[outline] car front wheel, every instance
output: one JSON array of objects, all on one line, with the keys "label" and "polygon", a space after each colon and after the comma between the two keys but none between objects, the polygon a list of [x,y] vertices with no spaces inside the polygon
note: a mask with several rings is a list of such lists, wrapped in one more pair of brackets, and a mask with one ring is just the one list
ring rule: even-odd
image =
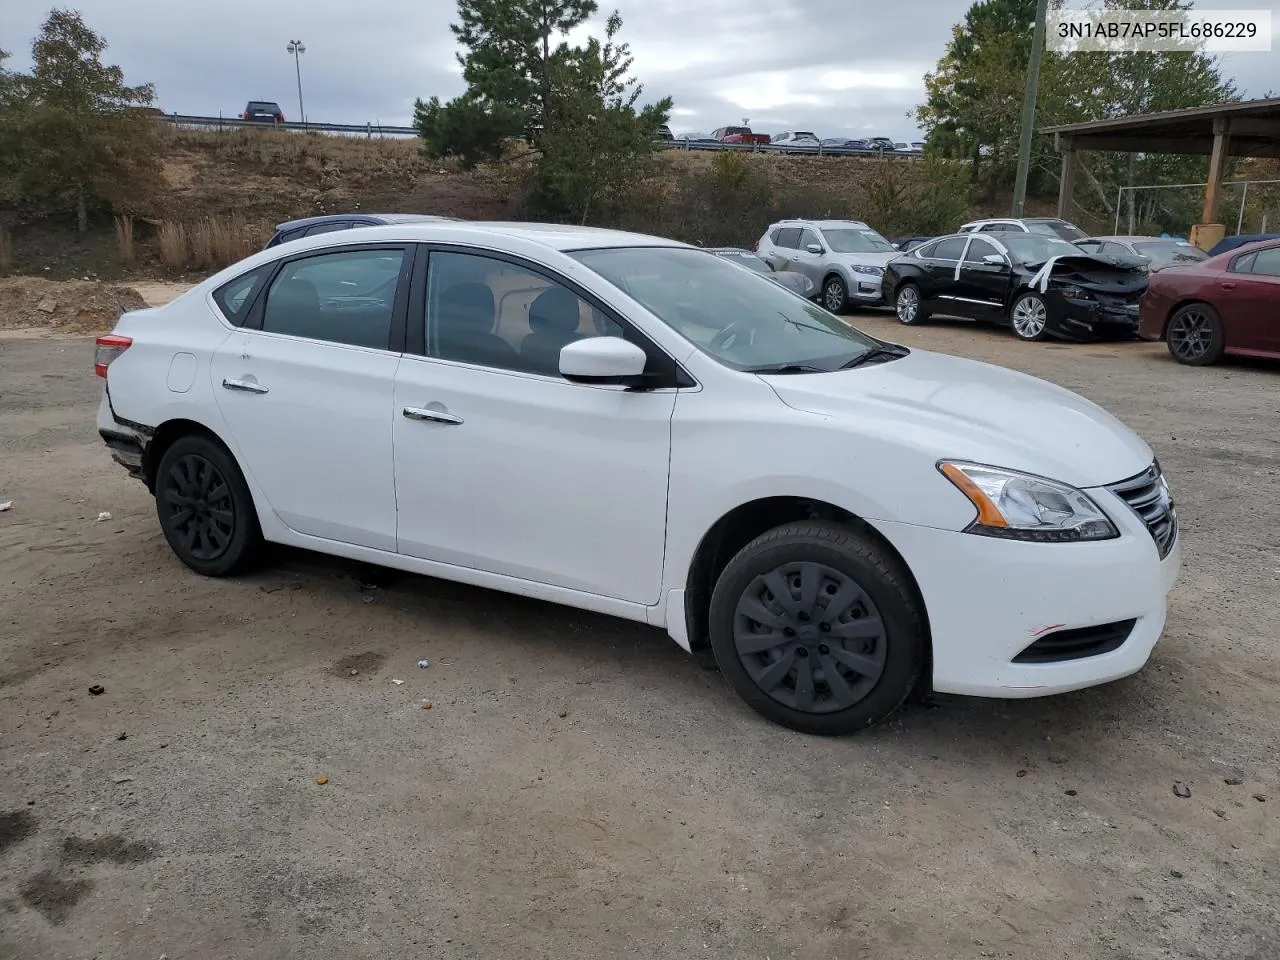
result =
[{"label": "car front wheel", "polygon": [[188,435],[178,439],[164,452],[157,469],[155,484],[157,511],[163,533],[172,550],[190,568],[205,576],[224,576],[244,570],[258,556],[261,534],[252,498],[242,474],[230,453],[218,442],[203,435]]},{"label": "car front wheel", "polygon": [[847,290],[843,280],[837,276],[831,276],[824,281],[822,297],[823,306],[829,311],[836,314],[842,313],[847,308]]},{"label": "car front wheel", "polygon": [[807,520],[785,525],[759,536],[740,551],[723,570],[714,589],[709,612],[710,641],[720,670],[750,707],[771,721],[801,732],[825,735],[847,735],[878,723],[897,710],[914,688],[924,661],[924,620],[908,576],[895,557],[874,541],[843,525]]},{"label": "car front wheel", "polygon": [[1037,293],[1025,293],[1017,298],[1011,307],[1010,314],[1011,325],[1015,334],[1021,339],[1029,341],[1042,341],[1048,337],[1048,311],[1046,301]]}]

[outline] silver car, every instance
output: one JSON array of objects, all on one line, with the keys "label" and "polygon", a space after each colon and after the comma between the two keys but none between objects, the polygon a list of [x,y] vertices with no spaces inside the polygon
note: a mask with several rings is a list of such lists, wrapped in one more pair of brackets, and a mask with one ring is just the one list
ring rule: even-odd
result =
[{"label": "silver car", "polygon": [[861,220],[785,220],[771,225],[757,245],[757,254],[775,270],[795,272],[807,277],[816,285],[822,305],[835,314],[841,312],[851,305],[876,306],[884,303],[881,286],[885,266],[897,253],[892,243]]},{"label": "silver car", "polygon": [[1093,237],[1075,241],[1076,245],[1086,252],[1106,258],[1117,257],[1137,257],[1147,263],[1149,271],[1154,272],[1174,264],[1192,263],[1207,259],[1209,255],[1188,241],[1165,237],[1139,236],[1130,236]]},{"label": "silver car", "polygon": [[816,292],[816,287],[810,279],[802,274],[794,272],[777,272],[773,267],[750,250],[733,247],[708,248],[708,252],[751,271],[760,273],[782,286],[808,299],[812,299]]}]

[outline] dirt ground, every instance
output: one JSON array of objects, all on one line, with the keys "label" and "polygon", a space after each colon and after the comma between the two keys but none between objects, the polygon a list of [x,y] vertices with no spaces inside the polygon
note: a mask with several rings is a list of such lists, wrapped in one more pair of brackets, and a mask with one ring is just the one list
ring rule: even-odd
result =
[{"label": "dirt ground", "polygon": [[767,724],[656,630],[429,579],[364,571],[322,557],[286,552],[245,580],[202,580],[180,565],[163,543],[146,490],[113,464],[96,436],[89,340],[0,334],[0,503],[0,591],[0,956],[49,958],[557,958],[1097,958],[1276,958],[1280,951],[1280,656],[1275,645],[1280,576],[1276,364],[1178,368],[1157,345],[1024,345],[1005,332],[938,323],[916,331],[870,315],[856,322],[899,341],[1007,364],[1064,384],[1107,406],[1148,438],[1169,473],[1183,520],[1185,566],[1164,637],[1147,669],[1124,682],[1059,698],[1014,703],[942,697],[858,738],[810,739]]}]

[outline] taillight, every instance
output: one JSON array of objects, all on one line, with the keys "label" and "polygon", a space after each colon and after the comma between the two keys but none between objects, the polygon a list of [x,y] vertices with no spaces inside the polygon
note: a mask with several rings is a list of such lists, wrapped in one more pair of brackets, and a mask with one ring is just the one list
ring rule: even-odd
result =
[{"label": "taillight", "polygon": [[242,119],[246,121],[250,120],[250,115],[248,111],[245,111],[242,115]]},{"label": "taillight", "polygon": [[94,371],[97,376],[106,378],[108,365],[131,346],[133,342],[131,338],[112,334],[98,337],[96,341]]}]

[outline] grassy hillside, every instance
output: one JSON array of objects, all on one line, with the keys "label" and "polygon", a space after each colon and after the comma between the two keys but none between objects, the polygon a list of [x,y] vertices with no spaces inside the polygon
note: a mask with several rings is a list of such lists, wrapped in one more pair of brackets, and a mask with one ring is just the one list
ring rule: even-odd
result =
[{"label": "grassy hillside", "polygon": [[[15,224],[11,230],[8,272],[58,277],[173,276],[203,272],[261,246],[279,221],[315,214],[354,211],[435,213],[471,219],[518,218],[526,166],[520,159],[467,173],[420,156],[417,142],[246,130],[215,132],[168,130],[162,183],[136,210],[129,226],[101,217],[87,236],[75,233],[70,223],[47,220]],[[887,206],[924,174],[921,162],[741,154],[741,162],[717,166],[714,153],[669,151],[661,156],[656,178],[642,187],[631,209],[609,212],[604,223],[710,243],[753,243],[773,216],[863,217],[888,234],[895,232],[894,215]]]}]

